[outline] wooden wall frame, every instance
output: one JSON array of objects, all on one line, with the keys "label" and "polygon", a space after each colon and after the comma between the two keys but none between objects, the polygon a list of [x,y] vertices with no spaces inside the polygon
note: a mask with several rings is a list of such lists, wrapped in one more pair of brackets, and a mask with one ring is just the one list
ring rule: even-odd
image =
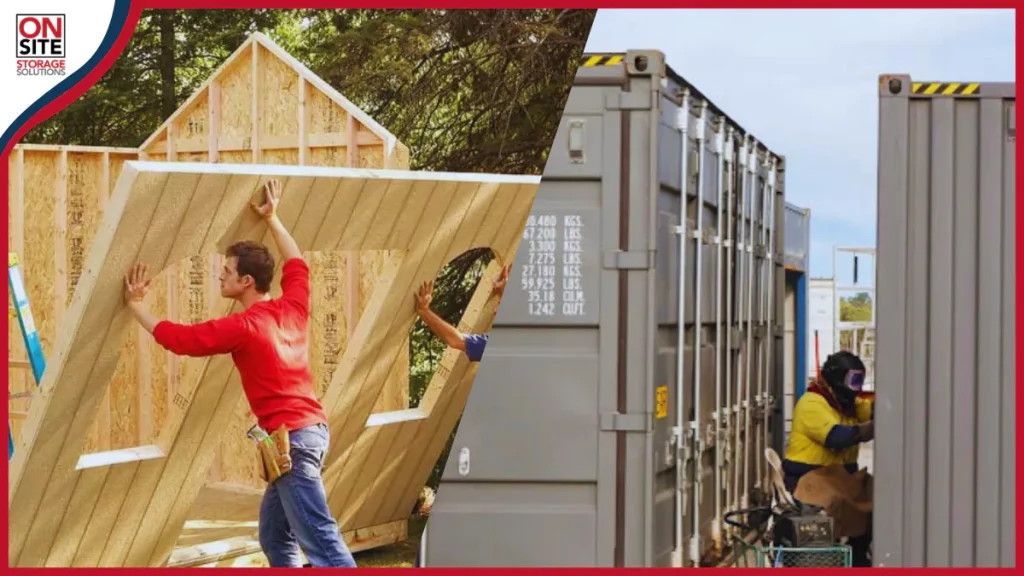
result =
[{"label": "wooden wall frame", "polygon": [[[121,281],[129,266],[141,259],[157,271],[190,255],[220,251],[228,242],[249,237],[273,245],[265,225],[247,209],[267,177],[282,177],[285,187],[280,216],[304,250],[396,250],[401,254],[386,264],[323,400],[332,424],[332,445],[325,479],[333,509],[346,531],[362,520],[375,524],[407,514],[462,411],[476,368],[461,354],[449,350],[421,407],[379,416],[368,425],[377,398],[414,321],[413,288],[434,277],[450,259],[474,247],[488,246],[497,254],[462,320],[465,330],[487,331],[498,302],[488,296],[499,264],[512,261],[541,178],[533,177],[283,166],[182,163],[127,162],[110,199],[64,322],[39,394],[33,401],[10,470],[9,565],[14,566],[161,566],[168,560],[207,475],[227,419],[244,399],[230,356],[209,357],[182,402],[173,405],[162,454],[121,454],[106,464],[78,470],[85,437],[113,375],[120,346],[134,326],[122,303]],[[368,477],[370,489],[354,498],[354,486]]]}]

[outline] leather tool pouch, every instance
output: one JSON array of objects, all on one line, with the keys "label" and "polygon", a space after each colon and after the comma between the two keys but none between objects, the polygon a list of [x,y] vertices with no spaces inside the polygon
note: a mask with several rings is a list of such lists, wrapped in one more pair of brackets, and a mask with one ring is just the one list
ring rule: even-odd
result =
[{"label": "leather tool pouch", "polygon": [[257,441],[257,453],[260,478],[268,483],[272,483],[291,470],[290,446],[288,430],[283,426],[268,436],[270,441]]}]

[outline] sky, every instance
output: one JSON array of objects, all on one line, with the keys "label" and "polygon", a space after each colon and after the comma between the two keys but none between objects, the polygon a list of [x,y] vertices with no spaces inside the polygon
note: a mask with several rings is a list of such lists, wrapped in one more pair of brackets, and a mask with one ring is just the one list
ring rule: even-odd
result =
[{"label": "sky", "polygon": [[[811,277],[832,277],[832,246],[874,246],[876,238],[877,136],[877,85],[879,74],[909,74],[914,80],[947,81],[1013,82],[1015,71],[1014,10],[683,10],[603,10],[598,11],[585,51],[591,52],[621,52],[631,49],[656,49],[666,54],[667,64],[770,148],[787,158],[786,187],[788,203],[811,209]],[[840,282],[852,275],[852,257],[840,261]]]}]

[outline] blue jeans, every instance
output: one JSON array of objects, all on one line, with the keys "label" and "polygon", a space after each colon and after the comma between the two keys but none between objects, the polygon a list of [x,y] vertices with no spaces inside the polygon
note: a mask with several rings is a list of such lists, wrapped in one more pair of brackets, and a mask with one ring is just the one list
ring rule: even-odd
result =
[{"label": "blue jeans", "polygon": [[321,474],[329,443],[329,432],[326,425],[320,424],[289,432],[292,470],[268,486],[261,504],[259,524],[259,538],[261,546],[272,567],[302,567],[300,548],[313,567],[357,567],[354,560],[340,533],[339,528],[329,509]]}]

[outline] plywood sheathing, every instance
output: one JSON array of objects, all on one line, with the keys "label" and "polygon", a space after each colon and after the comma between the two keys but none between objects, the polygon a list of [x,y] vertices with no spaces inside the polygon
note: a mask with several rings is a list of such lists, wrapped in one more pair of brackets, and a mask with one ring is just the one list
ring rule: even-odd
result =
[{"label": "plywood sheathing", "polygon": [[[47,357],[51,355],[61,316],[66,309],[78,277],[85,248],[91,243],[108,195],[124,161],[136,159],[238,163],[291,163],[297,165],[408,169],[408,149],[391,134],[262,34],[253,34],[139,149],[72,146],[18,145],[9,160],[9,245],[21,255],[29,294]],[[134,328],[123,345],[111,387],[86,438],[85,451],[91,453],[156,444],[183,381],[197,380],[203,365],[199,359],[181,358],[162,350],[139,328]],[[314,377],[323,395],[386,260],[395,256],[387,251],[308,254],[313,274],[326,280],[314,285],[310,338]],[[154,313],[178,322],[196,323],[217,315],[221,300],[216,282],[223,256],[212,254],[175,262],[155,278],[149,301]],[[226,421],[230,431],[223,440],[211,469],[210,481],[261,486],[244,432],[254,421],[245,403]],[[378,412],[408,407],[408,354],[401,356],[375,406]],[[35,389],[28,371],[14,368],[9,371],[12,393]],[[13,359],[25,360],[17,323],[8,324]],[[28,398],[11,402],[11,410],[28,411]],[[20,435],[21,420],[14,421],[13,432]],[[25,222],[26,210],[37,217]]]},{"label": "plywood sheathing", "polygon": [[[62,318],[82,272],[87,249],[96,233],[108,198],[123,163],[137,157],[136,149],[70,146],[17,145],[9,158],[9,249],[18,254],[28,296],[45,355],[49,357],[54,347]],[[93,431],[88,437],[89,450],[105,450],[111,448],[111,404],[124,409],[126,415],[122,430],[137,430],[137,422],[130,417],[138,412],[133,396],[125,397],[126,384],[122,376],[105,398]],[[21,369],[9,369],[10,392],[15,393],[30,393],[36,389],[31,373]],[[8,323],[10,358],[19,362],[28,359],[17,321]],[[31,397],[10,401],[11,411],[27,411]],[[21,421],[15,420],[11,429],[16,438],[20,433]],[[125,347],[133,347],[131,340]]]},{"label": "plywood sheathing", "polygon": [[158,271],[190,255],[219,251],[228,242],[249,238],[271,243],[266,226],[247,209],[268,176],[283,177],[285,185],[280,215],[302,248],[314,252],[364,249],[401,251],[403,257],[387,262],[324,398],[332,424],[329,488],[334,502],[339,481],[369,460],[366,450],[389,450],[380,478],[390,487],[378,489],[382,514],[411,506],[418,488],[405,490],[428,474],[459,414],[473,374],[463,356],[451,353],[432,385],[443,385],[435,403],[396,421],[416,427],[409,444],[386,448],[359,441],[388,374],[415,319],[413,287],[434,277],[452,257],[477,246],[490,246],[499,257],[486,274],[465,318],[471,330],[486,330],[496,302],[487,299],[498,262],[511,262],[540,178],[315,168],[132,162],[125,165],[94,242],[39,393],[32,405],[10,472],[9,554],[11,566],[158,566],[167,561],[206,476],[225,425],[244,398],[230,356],[207,358],[194,389],[180,392],[186,401],[171,404],[157,454],[120,454],[122,462],[76,471],[87,431],[110,384],[120,346],[135,327],[121,301],[121,279],[131,264],[141,259]]}]

